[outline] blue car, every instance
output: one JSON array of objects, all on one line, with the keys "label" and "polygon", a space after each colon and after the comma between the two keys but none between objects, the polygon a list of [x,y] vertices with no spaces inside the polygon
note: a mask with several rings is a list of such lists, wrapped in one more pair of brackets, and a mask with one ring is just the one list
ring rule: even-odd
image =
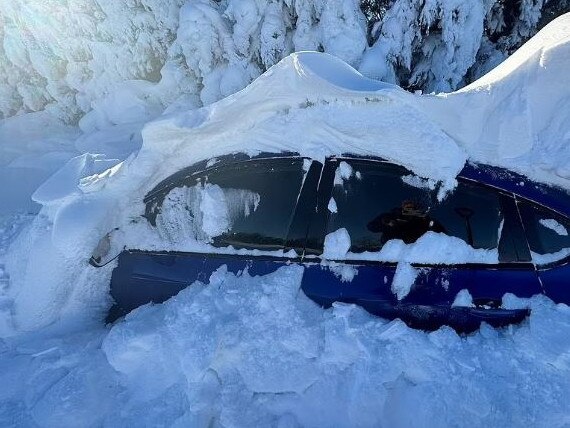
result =
[{"label": "blue car", "polygon": [[[543,293],[555,302],[570,303],[570,196],[564,190],[535,183],[513,172],[485,165],[467,164],[457,178],[458,186],[443,198],[438,183],[419,178],[403,167],[378,158],[349,155],[330,157],[323,163],[291,153],[271,154],[265,153],[254,157],[238,154],[201,162],[186,168],[165,179],[146,195],[144,218],[168,240],[200,239],[208,244],[209,251],[146,251],[126,249],[119,254],[117,267],[113,271],[110,289],[115,303],[108,316],[110,322],[149,302],[161,303],[196,281],[207,281],[210,275],[224,264],[230,272],[248,271],[252,275],[265,275],[292,263],[304,265],[301,287],[306,296],[325,308],[338,301],[357,304],[373,314],[390,319],[400,318],[410,326],[429,330],[448,325],[460,331],[473,331],[483,322],[497,327],[519,322],[529,314],[529,308],[504,305],[503,297],[508,293],[522,299]],[[406,294],[398,296],[393,287],[400,260],[375,258],[395,242],[412,246],[427,234],[445,235],[482,256],[450,263],[436,253],[426,255],[425,260],[408,264],[416,273]],[[327,236],[343,229],[350,240],[343,257],[323,257]],[[215,213],[200,214],[199,193],[207,191],[224,199],[222,204],[213,199]],[[109,255],[100,252],[92,257],[91,264],[98,266],[108,263]],[[469,304],[457,305],[457,297],[464,290],[468,291]],[[222,216],[216,223],[208,224],[208,215]]]}]

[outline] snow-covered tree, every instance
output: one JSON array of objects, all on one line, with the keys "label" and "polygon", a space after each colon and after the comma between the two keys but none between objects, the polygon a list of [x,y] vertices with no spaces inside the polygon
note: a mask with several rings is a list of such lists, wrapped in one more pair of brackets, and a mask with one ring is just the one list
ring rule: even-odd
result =
[{"label": "snow-covered tree", "polygon": [[85,130],[103,128],[109,125],[150,118],[167,108],[193,108],[213,102],[240,89],[291,52],[301,50],[319,50],[338,56],[371,77],[393,82],[411,90],[452,91],[477,78],[504,59],[552,18],[570,9],[570,0],[203,0],[12,0],[0,2],[0,118],[44,109],[68,123],[80,123]]}]

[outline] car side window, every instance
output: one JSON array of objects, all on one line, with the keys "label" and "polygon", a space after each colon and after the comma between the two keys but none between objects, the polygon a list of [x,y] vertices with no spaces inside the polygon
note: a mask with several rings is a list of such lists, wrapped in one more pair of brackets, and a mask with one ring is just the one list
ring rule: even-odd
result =
[{"label": "car side window", "polygon": [[338,166],[329,209],[330,213],[327,228],[327,234],[342,228],[347,229],[351,243],[350,252],[354,253],[379,251],[388,241],[398,239],[407,244],[413,243],[427,232],[441,233],[461,239],[476,249],[497,249],[503,222],[503,216],[499,195],[490,189],[462,182],[442,201],[438,201],[436,183],[418,177],[401,167],[384,163],[354,160],[341,161]]},{"label": "car side window", "polygon": [[193,240],[210,243],[216,246],[233,246],[237,248],[254,248],[268,250],[283,248],[291,220],[303,181],[305,171],[303,159],[284,158],[256,160],[217,167],[195,175],[178,187],[172,189],[163,200],[156,218],[156,226],[163,237],[174,243],[182,243],[187,240]]},{"label": "car side window", "polygon": [[[326,233],[330,233],[341,228],[346,228],[351,238],[351,252],[377,251],[390,239],[401,239],[407,243],[413,242],[429,228],[429,220],[423,215],[432,203],[433,193],[429,188],[425,188],[421,182],[411,183],[401,178],[410,175],[404,168],[384,163],[348,160],[339,163],[337,170],[329,208],[330,214]],[[404,222],[407,217],[411,222]]]},{"label": "car side window", "polygon": [[464,182],[459,182],[456,188],[441,202],[435,203],[429,214],[443,227],[447,235],[460,238],[474,248],[479,249],[494,249],[498,247],[500,231],[502,229],[503,217],[498,194],[490,189]]},{"label": "car side window", "polygon": [[570,221],[566,218],[556,213],[523,200],[518,200],[518,205],[521,216],[527,237],[533,260],[538,264],[546,264],[554,262],[564,258],[570,254]]}]

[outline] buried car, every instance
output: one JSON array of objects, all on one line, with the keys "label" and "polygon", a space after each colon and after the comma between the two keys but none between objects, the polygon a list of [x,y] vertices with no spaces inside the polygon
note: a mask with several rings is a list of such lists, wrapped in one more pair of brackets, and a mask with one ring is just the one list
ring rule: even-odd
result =
[{"label": "buried car", "polygon": [[238,154],[201,162],[181,170],[161,182],[145,196],[144,222],[165,246],[159,250],[125,249],[105,236],[90,263],[100,267],[116,257],[111,248],[122,248],[112,275],[110,290],[115,303],[107,319],[112,322],[137,307],[150,302],[161,303],[196,281],[207,281],[210,275],[222,266],[235,273],[246,271],[253,275],[266,275],[284,265],[295,263],[305,266],[300,289],[312,300],[326,308],[336,302],[356,303],[372,314],[391,319],[399,318],[415,328],[434,329],[445,324],[462,331],[474,330],[484,321],[496,327],[519,322],[530,313],[523,300],[542,293],[556,302],[570,302],[570,235],[570,196],[563,190],[535,183],[513,172],[484,165],[467,164],[457,178],[458,185],[448,193],[435,181],[418,177],[403,167],[378,158],[348,155],[329,157],[323,162],[288,153],[264,154],[252,157]]}]

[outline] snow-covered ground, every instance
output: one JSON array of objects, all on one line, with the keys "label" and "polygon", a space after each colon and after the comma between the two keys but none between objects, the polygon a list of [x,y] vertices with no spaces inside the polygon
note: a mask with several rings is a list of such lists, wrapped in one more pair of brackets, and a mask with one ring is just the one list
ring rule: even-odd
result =
[{"label": "snow-covered ground", "polygon": [[[238,150],[248,152],[293,150],[314,159],[345,152],[379,155],[403,165],[421,177],[440,182],[445,190],[455,186],[455,176],[468,158],[516,169],[534,179],[570,188],[568,169],[570,124],[570,14],[553,22],[507,61],[476,83],[456,93],[425,96],[409,94],[397,87],[365,78],[341,61],[327,54],[304,53],[288,56],[245,89],[202,109],[167,113],[144,126],[141,121],[80,135],[74,128],[47,123],[40,112],[0,122],[1,176],[13,174],[0,197],[10,203],[0,217],[0,426],[126,426],[134,425],[217,426],[391,426],[413,427],[466,426],[569,426],[567,397],[570,392],[570,308],[536,296],[530,303],[533,314],[520,325],[496,331],[486,326],[465,337],[445,327],[430,334],[410,329],[398,320],[387,322],[348,304],[322,310],[298,291],[303,268],[292,264],[262,278],[230,273],[221,268],[204,284],[195,284],[164,304],[139,308],[113,327],[101,322],[110,304],[108,284],[113,264],[97,270],[86,263],[102,235],[119,226],[121,241],[138,248],[152,248],[163,244],[157,235],[141,233],[142,198],[156,183],[185,165]],[[44,147],[33,137],[48,132],[54,133]],[[29,203],[26,197],[42,181],[32,198],[43,207]],[[28,146],[15,143],[26,134]]]},{"label": "snow-covered ground", "polygon": [[219,270],[204,284],[195,284],[164,304],[140,308],[112,328],[53,328],[0,341],[0,426],[211,426],[343,427],[364,426],[415,427],[470,426],[564,427],[570,423],[567,400],[570,390],[569,307],[538,298],[532,303],[532,316],[521,325],[498,331],[485,326],[476,334],[461,337],[447,327],[429,334],[411,329],[399,320],[389,322],[370,315],[357,306],[339,305],[324,311],[298,291],[302,268],[291,265],[264,277],[238,276]]}]

